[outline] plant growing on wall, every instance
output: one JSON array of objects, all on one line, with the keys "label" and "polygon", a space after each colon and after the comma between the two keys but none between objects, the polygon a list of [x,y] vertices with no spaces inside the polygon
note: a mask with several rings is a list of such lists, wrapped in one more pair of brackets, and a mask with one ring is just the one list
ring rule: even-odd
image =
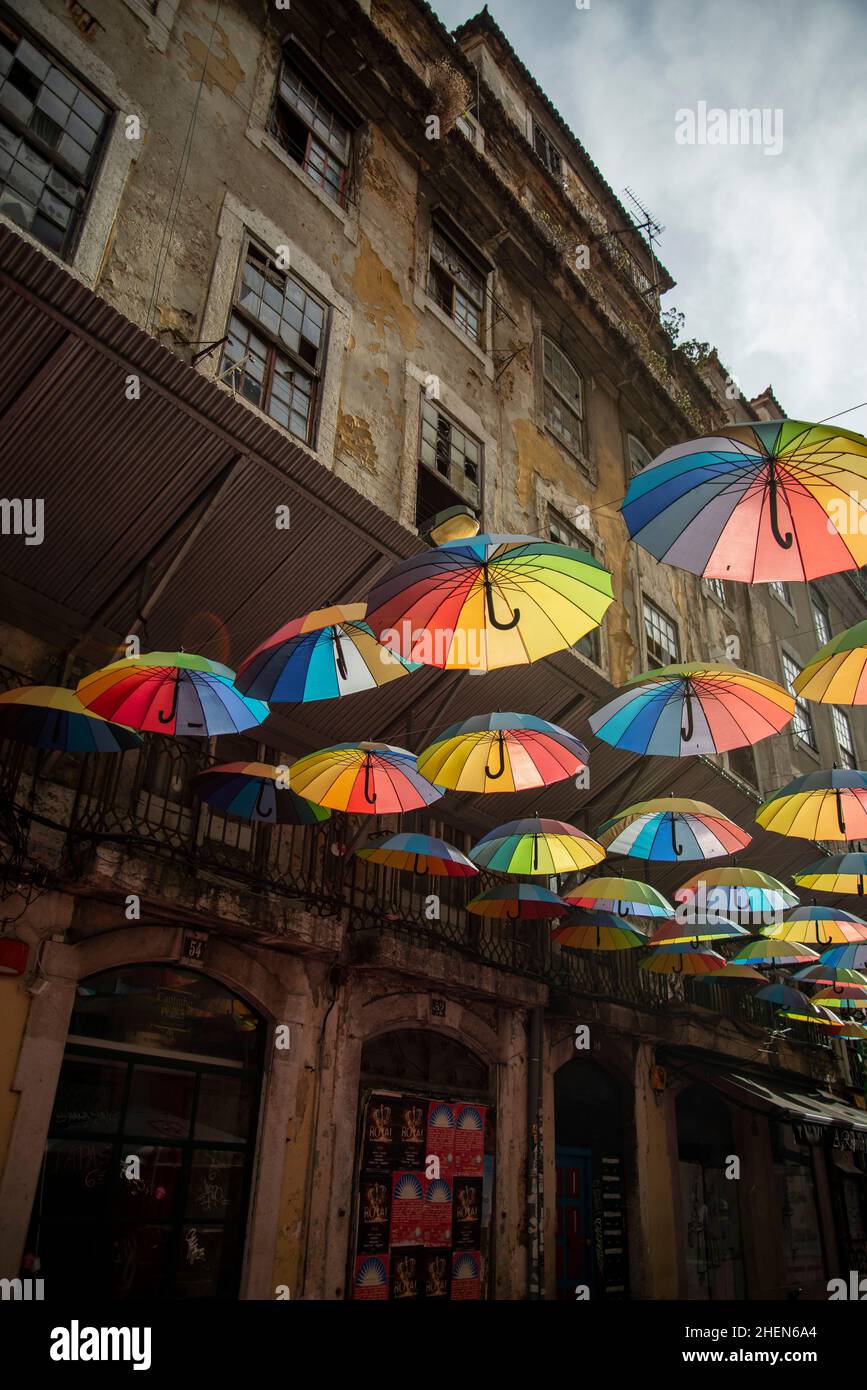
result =
[{"label": "plant growing on wall", "polygon": [[472,90],[469,82],[465,76],[445,58],[440,58],[430,69],[428,84],[434,96],[433,113],[438,116],[442,133],[446,134],[453,128],[458,118],[467,112],[472,99]]}]

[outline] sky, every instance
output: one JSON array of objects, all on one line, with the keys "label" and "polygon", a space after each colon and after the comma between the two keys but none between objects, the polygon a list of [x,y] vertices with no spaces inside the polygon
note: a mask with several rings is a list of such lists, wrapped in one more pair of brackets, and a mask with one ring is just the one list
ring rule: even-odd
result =
[{"label": "sky", "polygon": [[[588,0],[501,0],[489,0],[488,10],[623,202],[628,184],[664,228],[657,252],[677,284],[662,300],[685,313],[684,337],[715,343],[723,362],[748,398],[771,386],[788,417],[816,421],[867,401],[867,88],[862,69],[867,41],[867,0]],[[728,123],[727,112],[742,108],[767,109],[764,143],[740,143]],[[481,9],[481,0],[432,0],[443,23],[451,29]],[[727,143],[687,143],[684,137],[723,129],[713,111],[725,111]],[[841,426],[867,433],[866,406],[838,418]],[[701,102],[711,126],[701,124]]]}]

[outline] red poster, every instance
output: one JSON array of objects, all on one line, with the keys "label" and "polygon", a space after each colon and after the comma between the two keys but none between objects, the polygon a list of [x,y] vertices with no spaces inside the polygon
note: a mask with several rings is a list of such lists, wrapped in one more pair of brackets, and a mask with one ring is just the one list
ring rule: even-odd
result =
[{"label": "red poster", "polygon": [[456,1176],[482,1176],[483,1172],[485,1131],[485,1107],[469,1104],[460,1104],[455,1107],[455,1127],[454,1148],[455,1162],[454,1171]]},{"label": "red poster", "polygon": [[428,1109],[426,1156],[435,1155],[440,1159],[440,1174],[445,1177],[450,1177],[453,1170],[454,1157],[455,1123],[454,1107],[444,1102],[430,1102]]},{"label": "red poster", "polygon": [[353,1274],[353,1299],[388,1301],[389,1293],[389,1258],[388,1254],[378,1255],[362,1255],[356,1256]]},{"label": "red poster", "polygon": [[453,1187],[447,1179],[441,1177],[427,1181],[425,1195],[424,1234],[424,1244],[426,1248],[451,1247]]},{"label": "red poster", "polygon": [[481,1258],[479,1252],[454,1251],[452,1259],[451,1300],[481,1299]]},{"label": "red poster", "polygon": [[398,1171],[393,1175],[390,1246],[421,1246],[424,1238],[424,1175],[406,1171]]}]

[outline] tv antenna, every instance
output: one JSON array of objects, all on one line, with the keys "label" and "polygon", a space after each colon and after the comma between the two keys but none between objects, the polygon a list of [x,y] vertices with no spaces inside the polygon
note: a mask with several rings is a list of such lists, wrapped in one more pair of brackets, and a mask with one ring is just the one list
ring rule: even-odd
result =
[{"label": "tv antenna", "polygon": [[623,190],[638,212],[630,212],[635,229],[645,234],[650,254],[653,274],[651,289],[657,301],[659,297],[658,284],[659,280],[656,253],[655,247],[665,229],[641,201],[630,187],[626,186]]}]

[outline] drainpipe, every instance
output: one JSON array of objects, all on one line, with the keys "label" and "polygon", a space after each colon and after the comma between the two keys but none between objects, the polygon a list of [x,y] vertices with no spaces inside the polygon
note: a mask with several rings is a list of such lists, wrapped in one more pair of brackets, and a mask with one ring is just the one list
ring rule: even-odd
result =
[{"label": "drainpipe", "polygon": [[541,1111],[542,1085],[542,1006],[536,1005],[530,1013],[530,1041],[528,1063],[528,1094],[527,1117],[528,1153],[527,1166],[527,1298],[538,1301],[542,1296],[542,1207],[541,1198],[542,1176]]}]

